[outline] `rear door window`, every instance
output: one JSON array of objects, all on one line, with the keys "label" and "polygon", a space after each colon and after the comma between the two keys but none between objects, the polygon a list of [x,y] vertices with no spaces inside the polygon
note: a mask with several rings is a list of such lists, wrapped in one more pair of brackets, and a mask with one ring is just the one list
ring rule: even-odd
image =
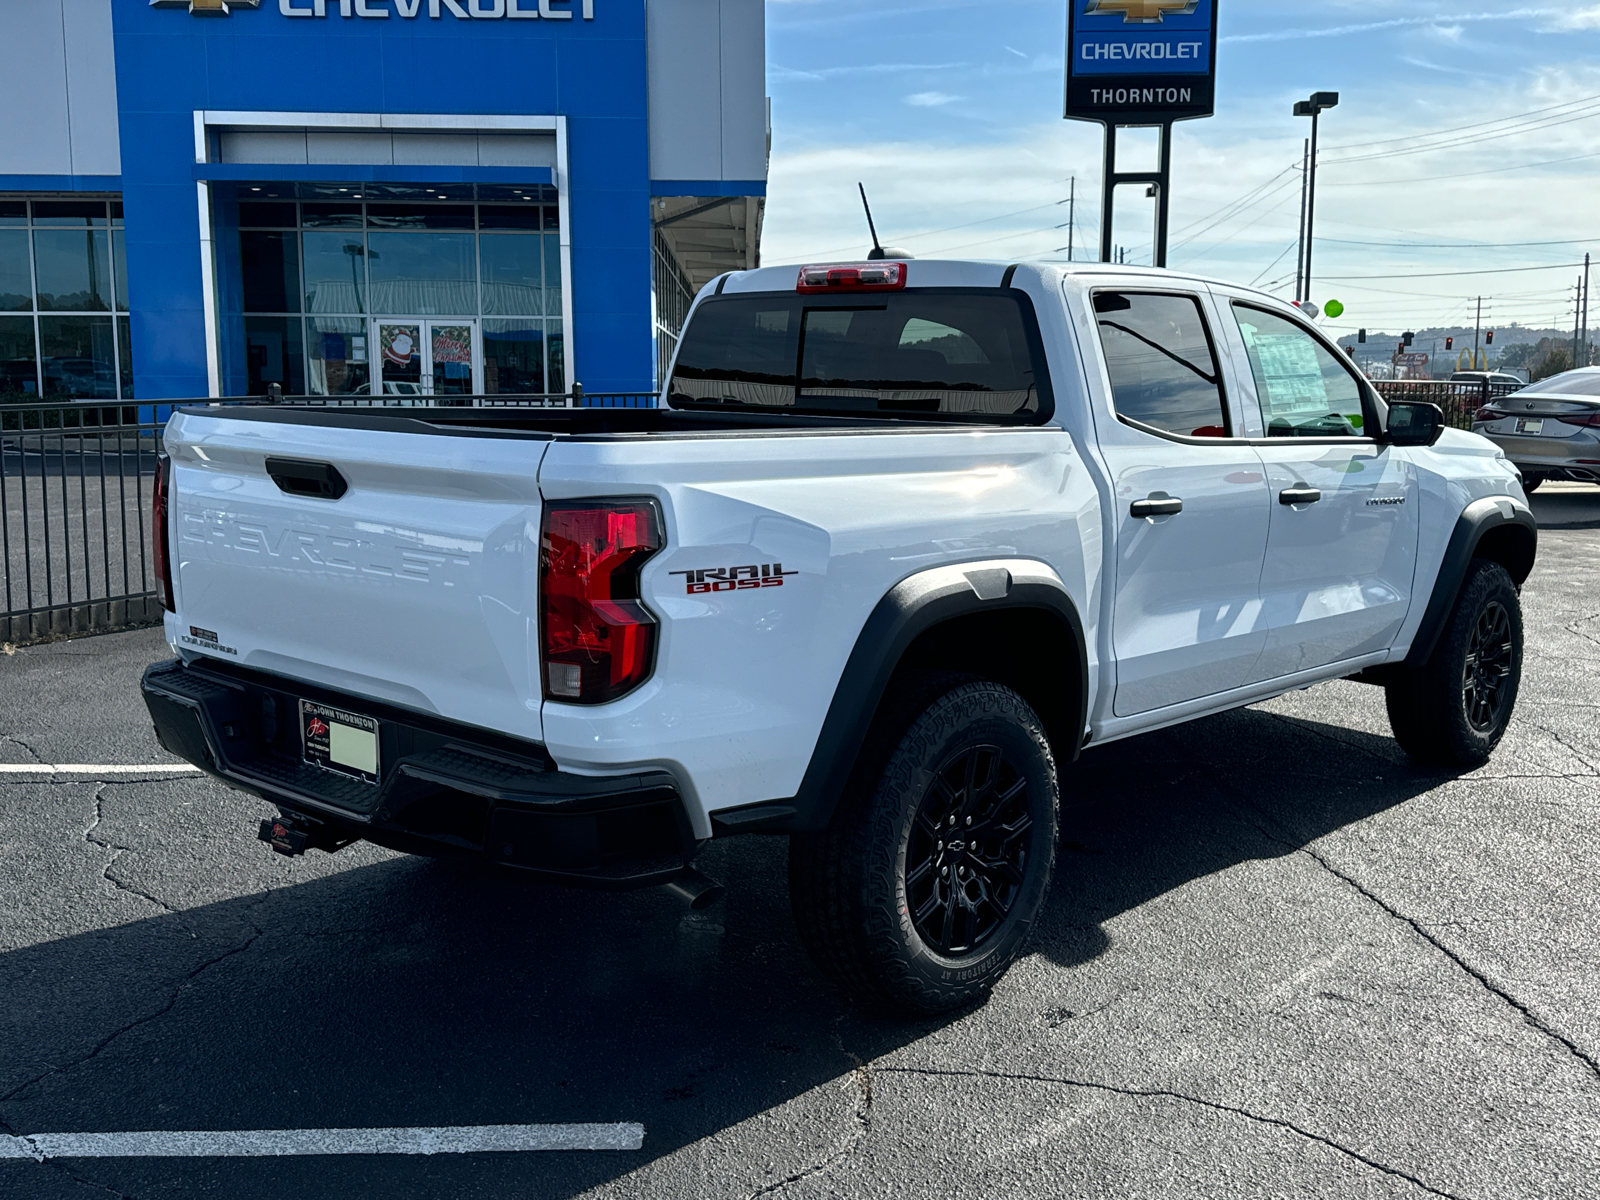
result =
[{"label": "rear door window", "polygon": [[1229,425],[1216,355],[1198,299],[1192,295],[1119,291],[1096,291],[1093,302],[1117,415],[1126,421],[1165,433],[1201,437],[1229,437]]},{"label": "rear door window", "polygon": [[1032,312],[1013,294],[944,290],[830,298],[762,295],[716,297],[702,302],[687,328],[667,391],[674,407],[741,406],[874,415],[918,415],[1036,421],[1049,415],[1048,390]]}]

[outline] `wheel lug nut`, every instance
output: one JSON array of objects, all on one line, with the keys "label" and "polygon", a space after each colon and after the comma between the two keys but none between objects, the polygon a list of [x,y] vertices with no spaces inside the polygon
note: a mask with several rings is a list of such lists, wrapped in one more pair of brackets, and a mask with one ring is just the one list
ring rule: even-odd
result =
[{"label": "wheel lug nut", "polygon": [[973,818],[970,816],[968,816],[965,821],[965,825],[969,827],[973,824]]},{"label": "wheel lug nut", "polygon": [[947,878],[949,874],[949,866],[943,866],[940,871],[941,878]]}]

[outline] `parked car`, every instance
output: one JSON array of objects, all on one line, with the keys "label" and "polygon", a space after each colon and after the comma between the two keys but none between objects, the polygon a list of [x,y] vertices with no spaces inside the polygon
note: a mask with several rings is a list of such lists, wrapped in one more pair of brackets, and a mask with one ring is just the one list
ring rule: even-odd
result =
[{"label": "parked car", "polygon": [[1527,386],[1526,381],[1513,373],[1497,371],[1455,371],[1450,376],[1451,382],[1467,382],[1481,384],[1486,381],[1495,389],[1519,389]]},{"label": "parked car", "polygon": [[788,835],[791,906],[805,947],[824,971],[858,995],[909,1011],[939,1011],[980,999],[1021,953],[1048,891],[1058,843],[1060,777],[1083,749],[1350,676],[1386,688],[1393,732],[1417,760],[1461,769],[1485,762],[1511,719],[1523,657],[1518,589],[1533,565],[1537,530],[1513,468],[1491,442],[1445,426],[1435,405],[1384,401],[1295,309],[1261,292],[1164,271],[1091,265],[883,261],[724,274],[696,298],[657,410],[182,408],[168,423],[155,514],[167,636],[178,658],[149,669],[142,690],[164,747],[279,809],[260,835],[284,854],[368,840],[408,852],[479,859],[594,888],[669,883],[704,898],[692,861],[708,839],[754,833]]},{"label": "parked car", "polygon": [[1514,394],[1494,399],[1477,410],[1471,428],[1494,442],[1522,472],[1524,489],[1531,492],[1548,479],[1600,483],[1600,367],[1585,367],[1568,371],[1529,385]]}]

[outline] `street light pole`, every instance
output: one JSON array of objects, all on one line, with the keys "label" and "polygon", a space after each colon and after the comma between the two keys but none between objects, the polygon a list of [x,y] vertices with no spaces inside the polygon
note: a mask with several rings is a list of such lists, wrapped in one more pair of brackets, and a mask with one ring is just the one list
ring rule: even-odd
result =
[{"label": "street light pole", "polygon": [[1306,217],[1306,201],[1309,178],[1310,142],[1308,138],[1303,142],[1302,185],[1297,253],[1296,278],[1294,299],[1297,304],[1303,299]]},{"label": "street light pole", "polygon": [[1305,101],[1296,102],[1293,112],[1298,116],[1310,116],[1312,122],[1308,153],[1309,170],[1305,192],[1305,222],[1303,262],[1304,266],[1301,300],[1309,300],[1311,295],[1314,223],[1315,189],[1318,149],[1318,122],[1321,111],[1337,106],[1340,94],[1333,92],[1315,92]]}]

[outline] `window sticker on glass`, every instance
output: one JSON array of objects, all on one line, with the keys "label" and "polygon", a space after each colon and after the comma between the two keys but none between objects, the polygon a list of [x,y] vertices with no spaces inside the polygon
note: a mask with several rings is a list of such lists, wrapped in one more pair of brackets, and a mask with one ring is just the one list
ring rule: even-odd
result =
[{"label": "window sticker on glass", "polygon": [[1347,367],[1307,332],[1286,318],[1244,304],[1233,308],[1246,349],[1267,434],[1273,437],[1300,437],[1361,436],[1365,422],[1360,385]]}]

